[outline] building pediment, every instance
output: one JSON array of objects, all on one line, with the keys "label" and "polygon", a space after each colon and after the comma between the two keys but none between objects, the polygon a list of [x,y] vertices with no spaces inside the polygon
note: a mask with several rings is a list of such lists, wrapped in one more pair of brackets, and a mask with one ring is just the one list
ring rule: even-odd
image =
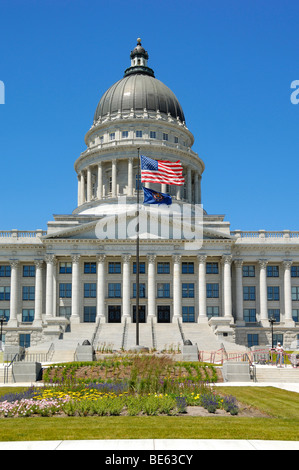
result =
[{"label": "building pediment", "polygon": [[[226,232],[212,227],[206,226],[203,222],[202,214],[198,214],[190,216],[167,213],[165,211],[141,209],[139,217],[139,236],[141,240],[177,240],[202,242],[204,240],[233,240],[236,238]],[[87,223],[82,223],[70,228],[62,228],[43,237],[43,240],[65,239],[70,240],[133,240],[137,238],[137,217],[136,210],[135,209],[119,214],[106,215]]]}]

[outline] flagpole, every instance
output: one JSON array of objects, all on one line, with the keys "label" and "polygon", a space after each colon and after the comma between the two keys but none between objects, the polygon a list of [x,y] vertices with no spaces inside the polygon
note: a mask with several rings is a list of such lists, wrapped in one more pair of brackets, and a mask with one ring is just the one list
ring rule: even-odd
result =
[{"label": "flagpole", "polygon": [[139,202],[140,180],[140,148],[138,148],[138,156],[137,179],[137,229],[136,252],[136,346],[139,346],[139,296],[140,292],[139,281],[139,275],[140,267],[139,269],[140,264],[139,259]]}]

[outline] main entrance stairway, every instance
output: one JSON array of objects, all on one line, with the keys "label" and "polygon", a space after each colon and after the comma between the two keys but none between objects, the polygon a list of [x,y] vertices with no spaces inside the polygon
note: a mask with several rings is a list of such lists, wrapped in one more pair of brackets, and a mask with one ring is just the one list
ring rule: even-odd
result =
[{"label": "main entrance stairway", "polygon": [[[136,323],[82,323],[80,324],[72,324],[69,332],[65,332],[62,339],[56,339],[52,341],[48,341],[27,349],[27,356],[47,353],[51,348],[53,352],[50,362],[65,362],[74,361],[75,353],[77,346],[87,340],[92,343],[95,349],[104,353],[121,350],[128,351],[136,346]],[[211,352],[220,350],[224,347],[227,353],[234,352],[245,352],[247,348],[227,341],[220,342],[208,324],[168,323],[139,323],[139,344],[153,350],[168,352],[181,351],[184,341],[190,339],[193,344],[197,344],[199,351]]]}]

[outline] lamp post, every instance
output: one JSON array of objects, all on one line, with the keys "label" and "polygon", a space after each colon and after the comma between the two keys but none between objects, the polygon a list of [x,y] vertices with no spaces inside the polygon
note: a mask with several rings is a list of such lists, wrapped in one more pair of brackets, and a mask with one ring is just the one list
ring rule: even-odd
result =
[{"label": "lamp post", "polygon": [[269,322],[271,325],[271,336],[272,348],[271,348],[273,351],[274,347],[274,328],[273,326],[276,321],[277,320],[273,317],[271,317],[270,319],[269,317]]},{"label": "lamp post", "polygon": [[3,329],[3,324],[6,320],[5,316],[1,316],[0,319],[1,328],[0,329],[0,350],[2,353],[3,349],[2,337]]}]

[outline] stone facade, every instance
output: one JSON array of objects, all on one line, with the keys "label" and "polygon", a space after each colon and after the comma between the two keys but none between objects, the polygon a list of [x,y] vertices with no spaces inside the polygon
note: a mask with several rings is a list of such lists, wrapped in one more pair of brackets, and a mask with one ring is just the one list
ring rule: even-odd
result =
[{"label": "stone facade", "polygon": [[[0,312],[5,318],[3,329],[6,344],[34,345],[46,339],[63,337],[65,330],[75,323],[134,321],[134,310],[136,294],[136,235],[132,234],[132,229],[136,224],[136,197],[139,186],[137,171],[138,147],[142,154],[154,159],[180,161],[183,167],[185,186],[173,186],[145,183],[152,189],[171,194],[175,208],[170,218],[168,209],[156,205],[156,220],[148,219],[151,208],[141,205],[140,212],[143,226],[140,241],[140,289],[141,321],[209,323],[216,335],[245,346],[271,344],[270,315],[275,317],[274,335],[287,347],[299,336],[299,232],[231,231],[229,222],[219,215],[210,215],[203,211],[201,218],[197,218],[196,208],[202,204],[201,181],[205,164],[192,149],[194,138],[182,117],[172,93],[166,92],[163,109],[163,96],[159,96],[160,109],[154,109],[146,89],[127,88],[127,75],[146,76],[161,94],[164,89],[156,83],[152,69],[148,69],[146,52],[139,43],[131,54],[131,66],[117,89],[121,96],[113,96],[120,108],[113,112],[112,102],[106,113],[100,102],[97,108],[96,118],[85,138],[87,148],[74,163],[78,179],[78,205],[72,214],[55,216],[48,224],[47,231],[40,230],[25,232],[15,230],[0,232]],[[136,108],[125,109],[125,97],[131,93],[136,95]],[[137,107],[139,94],[147,93],[149,109]],[[200,244],[185,234],[189,226],[191,234],[201,227]],[[181,216],[187,205],[192,213],[187,224]],[[183,229],[178,237],[177,225]],[[103,230],[99,237],[99,222]]]}]

